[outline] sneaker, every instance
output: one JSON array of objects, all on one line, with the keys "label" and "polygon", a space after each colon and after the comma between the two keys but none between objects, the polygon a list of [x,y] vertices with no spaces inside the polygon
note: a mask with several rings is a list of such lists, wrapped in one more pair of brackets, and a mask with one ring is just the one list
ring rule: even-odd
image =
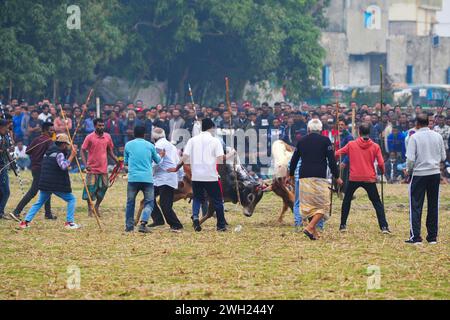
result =
[{"label": "sneaker", "polygon": [[21,221],[19,225],[19,228],[22,229],[30,228],[30,224],[29,226],[30,223],[27,221]]},{"label": "sneaker", "polygon": [[226,232],[229,230],[225,227],[221,228],[217,228],[217,232]]},{"label": "sneaker", "polygon": [[10,212],[9,215],[12,219],[18,222],[21,222],[20,215],[21,214],[15,215],[14,213]]},{"label": "sneaker", "polygon": [[404,242],[408,244],[418,245],[422,245],[422,240],[419,240],[409,239]]},{"label": "sneaker", "polygon": [[134,230],[134,228],[126,228],[125,231],[127,233],[132,233]]},{"label": "sneaker", "polygon": [[347,226],[345,225],[340,225],[339,230],[341,233],[345,233],[349,230],[347,230]]},{"label": "sneaker", "polygon": [[437,244],[437,240],[436,238],[432,238],[432,239],[427,238],[427,240],[428,244],[432,245],[436,245]]},{"label": "sneaker", "polygon": [[150,233],[152,232],[146,225],[142,224],[139,227],[138,232],[143,233]]},{"label": "sneaker", "polygon": [[80,228],[81,226],[73,222],[66,222],[64,226],[65,228],[66,229],[71,230],[75,230]]},{"label": "sneaker", "polygon": [[0,213],[0,220],[4,219],[5,220],[10,220],[9,216],[6,216],[6,215],[2,213],[1,215]]},{"label": "sneaker", "polygon": [[193,225],[195,232],[201,232],[202,230],[202,229],[200,225],[199,220],[193,220]]},{"label": "sneaker", "polygon": [[389,234],[387,235],[392,234],[388,227],[383,227],[381,230],[383,234]]},{"label": "sneaker", "polygon": [[169,231],[173,233],[182,233],[182,229],[172,228],[170,228]]}]

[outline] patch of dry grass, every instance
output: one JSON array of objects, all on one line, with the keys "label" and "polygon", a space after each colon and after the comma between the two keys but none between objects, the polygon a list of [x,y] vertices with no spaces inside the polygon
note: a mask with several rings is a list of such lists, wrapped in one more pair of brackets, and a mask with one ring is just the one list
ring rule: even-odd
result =
[{"label": "patch of dry grass", "polygon": [[[227,204],[227,217],[232,230],[224,235],[215,232],[214,221],[207,222],[204,232],[195,234],[190,224],[190,205],[186,202],[177,202],[175,209],[186,228],[182,234],[171,234],[166,227],[148,235],[124,233],[124,209],[126,197],[126,183],[120,180],[108,193],[104,205],[102,222],[105,231],[100,234],[94,220],[87,218],[86,205],[81,202],[81,184],[78,178],[73,176],[75,193],[79,199],[76,218],[83,228],[72,233],[63,229],[64,203],[58,199],[53,200],[53,206],[60,218],[56,221],[45,221],[42,214],[38,215],[30,230],[16,231],[17,223],[10,221],[0,221],[0,299],[7,299],[408,299],[450,299],[449,273],[450,187],[445,185],[441,193],[440,242],[437,246],[424,245],[419,247],[405,245],[403,241],[409,236],[407,185],[385,186],[385,197],[389,223],[394,234],[386,237],[379,233],[375,214],[366,196],[360,191],[352,208],[349,221],[349,233],[343,234],[338,233],[340,201],[335,201],[335,212],[320,241],[311,242],[302,235],[294,232],[292,215],[287,215],[285,224],[280,226],[276,221],[281,205],[280,199],[271,194],[265,195],[252,218],[246,218],[232,205]],[[381,290],[367,291],[367,268],[370,264],[381,267]],[[81,289],[72,291],[66,287],[67,269],[72,264],[81,269]],[[18,202],[21,195],[16,181],[12,177],[12,194],[9,209]],[[242,225],[242,232],[233,232],[235,225]]]}]

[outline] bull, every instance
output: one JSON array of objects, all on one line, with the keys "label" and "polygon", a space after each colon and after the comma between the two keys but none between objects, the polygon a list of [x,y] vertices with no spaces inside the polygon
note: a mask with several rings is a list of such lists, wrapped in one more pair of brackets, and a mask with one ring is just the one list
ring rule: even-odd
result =
[{"label": "bull", "polygon": [[294,148],[286,143],[280,140],[277,141],[272,144],[273,172],[273,178],[271,187],[266,189],[265,191],[272,191],[283,200],[283,206],[280,213],[278,220],[279,223],[282,223],[286,212],[289,208],[293,211],[295,199],[295,190],[287,183],[288,169],[289,171],[288,164],[292,157],[294,152]]},{"label": "bull", "polygon": [[[228,164],[220,164],[218,167],[223,194],[224,202],[230,202],[236,204],[240,201],[243,208],[243,214],[248,217],[252,216],[258,203],[259,203],[263,196],[263,190],[258,181],[248,174],[248,173],[241,165],[237,165],[235,170],[232,168],[235,166]],[[178,188],[174,193],[174,202],[182,200],[192,200],[193,196],[192,187],[191,173],[188,166],[184,166],[184,170],[185,174],[182,181],[179,181]],[[207,214],[200,219],[200,224],[203,223],[214,215],[214,207],[211,201],[209,200]],[[144,208],[144,201],[141,201],[136,222],[138,221]],[[238,181],[239,199],[236,190],[235,177]]]}]

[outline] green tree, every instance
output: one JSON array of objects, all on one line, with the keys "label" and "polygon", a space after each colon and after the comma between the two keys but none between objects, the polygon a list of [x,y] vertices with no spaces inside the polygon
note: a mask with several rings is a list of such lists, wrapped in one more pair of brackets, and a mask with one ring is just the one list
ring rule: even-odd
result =
[{"label": "green tree", "polygon": [[46,78],[50,72],[39,59],[37,49],[30,43],[23,40],[30,28],[24,15],[27,13],[25,3],[18,3],[21,1],[5,1],[0,4],[0,42],[2,45],[0,57],[0,88],[6,88],[10,86],[10,81],[19,93],[30,93],[34,91],[42,91],[46,84]]},{"label": "green tree", "polygon": [[26,93],[36,89],[40,93],[49,94],[52,87],[56,84],[61,87],[78,87],[83,83],[95,81],[98,77],[104,75],[102,71],[106,69],[112,58],[116,58],[122,54],[125,43],[124,37],[117,25],[113,20],[114,10],[119,9],[117,1],[78,0],[77,4],[81,10],[81,30],[69,29],[66,22],[68,18],[67,7],[73,3],[67,0],[57,1],[39,0],[6,0],[0,4],[0,36],[5,37],[9,42],[2,42],[9,52],[0,62],[3,70],[7,71],[7,75],[0,79],[3,88],[7,77],[12,79],[16,87],[21,87]]},{"label": "green tree", "polygon": [[212,102],[224,97],[224,77],[231,78],[232,99],[239,99],[247,82],[270,80],[286,87],[289,95],[292,99],[304,98],[314,91],[320,89],[320,71],[324,53],[319,44],[320,28],[324,26],[323,9],[329,0],[111,0],[107,1],[79,0],[75,3],[81,8],[81,30],[69,30],[66,25],[68,15],[66,10],[72,0],[5,0],[0,3],[0,39],[4,48],[0,58],[0,86],[5,89],[11,79],[16,88],[22,88],[20,92],[51,95],[53,89],[71,88],[73,95],[85,93],[86,88],[109,74],[127,78],[138,83],[142,80],[154,80],[167,81],[169,85],[168,101],[186,101],[186,83],[191,81],[197,101]]},{"label": "green tree", "polygon": [[328,1],[312,0],[273,0],[269,1],[247,0],[195,0],[185,1],[179,0],[129,1],[121,0],[123,9],[122,24],[124,33],[129,34],[126,54],[119,59],[115,74],[125,74],[128,78],[168,80],[169,86],[169,97],[173,101],[186,99],[186,81],[192,82],[196,97],[210,97],[210,102],[224,95],[224,77],[230,76],[234,98],[241,98],[245,83],[270,79],[275,80],[281,85],[285,85],[291,97],[296,98],[305,97],[316,88],[320,88],[320,72],[324,51],[319,45],[320,29],[324,24],[323,9]]}]

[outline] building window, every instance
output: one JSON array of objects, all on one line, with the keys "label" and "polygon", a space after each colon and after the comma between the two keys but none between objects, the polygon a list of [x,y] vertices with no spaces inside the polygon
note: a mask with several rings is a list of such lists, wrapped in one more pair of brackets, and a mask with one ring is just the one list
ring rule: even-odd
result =
[{"label": "building window", "polygon": [[380,30],[382,21],[381,18],[381,8],[375,5],[370,5],[364,12],[364,26],[366,29],[373,30]]},{"label": "building window", "polygon": [[414,75],[414,69],[413,65],[407,65],[406,78],[406,83],[408,84],[412,84],[414,83],[413,79]]},{"label": "building window", "polygon": [[363,55],[352,55],[353,60],[356,62],[363,62],[365,60],[365,56]]},{"label": "building window", "polygon": [[434,35],[432,39],[433,46],[434,48],[438,48],[440,45],[440,39],[439,35]]},{"label": "building window", "polygon": [[329,87],[330,85],[330,67],[329,65],[325,65],[324,67],[323,65],[322,76],[322,86],[325,87]]}]

